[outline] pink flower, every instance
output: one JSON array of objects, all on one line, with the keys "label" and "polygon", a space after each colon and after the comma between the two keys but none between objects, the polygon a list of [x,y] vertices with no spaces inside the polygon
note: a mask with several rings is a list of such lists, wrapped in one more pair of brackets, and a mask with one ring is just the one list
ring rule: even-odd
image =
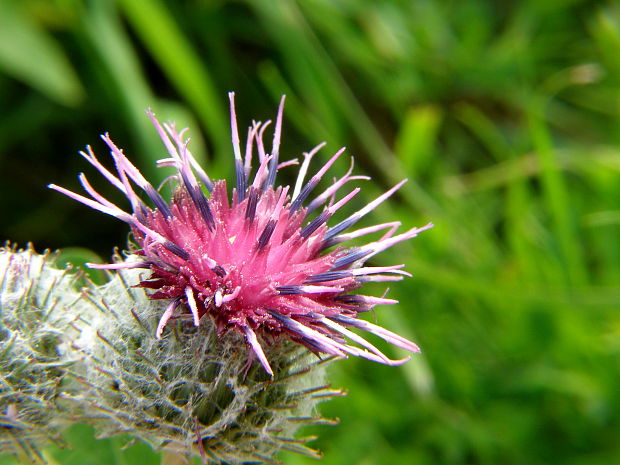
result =
[{"label": "pink flower", "polygon": [[[213,320],[220,334],[233,330],[243,334],[250,350],[249,364],[255,355],[269,374],[273,373],[262,346],[286,336],[315,352],[343,357],[353,355],[390,365],[400,364],[409,359],[392,360],[351,329],[360,329],[374,334],[394,345],[413,352],[420,351],[414,343],[381,327],[358,318],[358,314],[368,311],[378,304],[395,304],[395,300],[351,293],[367,281],[394,281],[410,275],[399,266],[364,266],[376,254],[429,228],[432,224],[394,235],[400,223],[392,222],[345,232],[395,192],[405,181],[398,184],[338,224],[328,226],[329,219],[361,190],[356,187],[336,201],[336,193],[350,181],[369,178],[351,175],[352,169],[311,200],[310,195],[331,166],[343,153],[344,148],[335,153],[308,182],[303,183],[311,160],[324,143],[305,154],[294,187],[274,185],[278,169],[298,161],[279,162],[279,153],[284,97],[278,110],[271,152],[267,153],[263,144],[263,134],[269,123],[254,123],[249,127],[244,156],[241,151],[234,105],[234,93],[230,93],[232,139],[237,181],[230,197],[225,180],[213,182],[195,160],[188,148],[188,139],[171,124],[161,125],[151,111],[147,112],[171,157],[159,161],[157,165],[175,168],[177,185],[172,199],[167,203],[106,134],[102,137],[110,149],[118,174],[113,174],[100,163],[90,148],[81,153],[106,179],[127,196],[133,212],[126,212],[96,192],[82,173],[78,178],[91,199],[55,185],[49,187],[91,207],[128,223],[139,249],[132,252],[137,259],[108,265],[89,265],[105,269],[144,268],[151,272],[139,285],[149,290],[150,298],[170,301],[160,318],[156,336],[161,338],[168,321],[189,317],[197,327],[206,314]],[[338,246],[343,242],[381,231],[385,233],[377,240],[355,248]],[[144,191],[153,205],[148,205],[134,192],[134,185]],[[258,168],[252,177],[251,163],[255,152],[258,158]],[[320,212],[311,219],[311,213],[320,208]]]}]

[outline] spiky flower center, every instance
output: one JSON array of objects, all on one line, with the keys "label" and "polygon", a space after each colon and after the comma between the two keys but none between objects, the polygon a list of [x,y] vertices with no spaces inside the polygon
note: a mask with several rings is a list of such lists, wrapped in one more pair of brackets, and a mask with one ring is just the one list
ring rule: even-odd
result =
[{"label": "spiky flower center", "polygon": [[[141,246],[141,253],[157,256],[161,261],[152,261],[148,264],[153,274],[141,283],[143,287],[152,289],[151,297],[155,299],[175,299],[192,307],[195,303],[199,320],[206,312],[214,319],[220,332],[233,328],[242,331],[244,327],[275,333],[282,332],[282,324],[269,313],[269,309],[288,308],[290,314],[304,313],[313,309],[300,307],[299,294],[313,290],[317,292],[316,299],[321,300],[319,294],[340,293],[355,286],[352,276],[330,281],[330,286],[313,286],[307,282],[332,269],[337,254],[321,254],[325,224],[302,228],[306,210],[302,208],[293,211],[288,188],[249,189],[249,194],[242,202],[236,202],[236,191],[230,204],[225,181],[218,181],[207,202],[213,218],[212,226],[199,214],[185,188],[179,185],[170,206],[171,216],[167,218],[157,210],[148,212],[146,224],[150,229],[166,232],[171,241],[180,246],[187,254],[173,252],[134,228],[134,235]],[[332,313],[347,313],[345,306],[332,301]]]}]

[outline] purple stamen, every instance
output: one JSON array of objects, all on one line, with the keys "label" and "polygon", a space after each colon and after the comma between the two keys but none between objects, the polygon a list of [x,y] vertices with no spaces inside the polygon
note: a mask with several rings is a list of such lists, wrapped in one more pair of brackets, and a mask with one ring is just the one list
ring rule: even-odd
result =
[{"label": "purple stamen", "polygon": [[290,207],[291,211],[296,211],[302,204],[308,196],[317,185],[322,178],[325,173],[342,154],[345,150],[344,146],[334,155],[330,159],[311,179],[301,190],[299,194],[295,199]]},{"label": "purple stamen", "polygon": [[355,213],[345,220],[331,228],[325,233],[325,239],[328,240],[336,235],[352,226],[364,216],[371,211],[388,198],[402,186],[408,180],[403,180],[395,186]]}]

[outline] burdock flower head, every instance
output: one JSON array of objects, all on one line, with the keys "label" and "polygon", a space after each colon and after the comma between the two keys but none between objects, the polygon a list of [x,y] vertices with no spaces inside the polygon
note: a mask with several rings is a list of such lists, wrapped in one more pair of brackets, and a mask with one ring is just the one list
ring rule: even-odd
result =
[{"label": "burdock flower head", "polygon": [[[107,134],[101,137],[110,148],[117,174],[113,174],[96,158],[89,146],[82,154],[111,183],[129,199],[133,212],[127,212],[100,195],[82,173],[79,180],[91,199],[54,185],[50,187],[86,205],[129,223],[136,246],[129,260],[108,265],[90,265],[106,269],[143,268],[150,271],[143,276],[140,286],[149,290],[149,298],[170,301],[159,320],[155,336],[162,337],[168,323],[178,319],[190,319],[197,327],[205,316],[213,319],[219,334],[234,330],[243,335],[249,348],[248,367],[255,356],[269,374],[274,374],[263,348],[284,336],[315,352],[344,357],[352,355],[391,365],[408,360],[391,360],[376,347],[351,329],[365,330],[397,346],[413,352],[420,350],[414,343],[377,325],[358,318],[359,314],[368,311],[378,304],[395,304],[396,300],[359,294],[355,291],[367,281],[394,281],[408,275],[401,264],[389,266],[366,266],[366,262],[376,254],[429,228],[431,224],[396,234],[399,222],[390,222],[348,231],[363,217],[396,192],[404,180],[339,223],[328,225],[329,219],[361,190],[356,187],[342,196],[337,195],[347,183],[365,177],[351,175],[352,168],[315,197],[311,197],[320,181],[345,149],[339,150],[306,182],[306,176],[312,158],[324,144],[305,154],[294,187],[275,185],[278,170],[297,161],[280,162],[279,153],[284,97],[278,109],[271,151],[267,152],[262,137],[269,124],[253,122],[249,128],[244,153],[240,143],[234,105],[234,93],[230,93],[232,141],[236,174],[235,186],[229,196],[226,180],[212,181],[190,153],[183,131],[178,132],[172,124],[160,124],[151,111],[147,111],[170,156],[159,161],[157,165],[174,168],[176,172],[172,179],[176,184],[172,198],[168,203],[112,141]],[[349,240],[381,232],[380,238],[361,246],[349,247],[339,245]],[[135,191],[135,185],[144,192],[151,203],[146,204]],[[256,155],[258,168],[252,173],[252,159]]]}]

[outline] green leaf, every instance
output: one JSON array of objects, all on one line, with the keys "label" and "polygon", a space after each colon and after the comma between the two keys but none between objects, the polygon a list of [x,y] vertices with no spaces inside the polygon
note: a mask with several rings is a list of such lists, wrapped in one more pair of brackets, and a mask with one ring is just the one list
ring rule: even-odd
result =
[{"label": "green leaf", "polygon": [[397,156],[402,162],[404,168],[407,174],[415,176],[429,164],[434,154],[434,146],[436,142],[440,123],[442,118],[442,113],[440,107],[433,105],[426,105],[410,108],[399,130],[395,144],[395,151]]},{"label": "green leaf", "polygon": [[77,75],[62,48],[58,45],[53,36],[37,24],[16,5],[11,2],[4,1],[0,7],[0,70],[9,75],[31,86],[62,105],[75,106],[82,100],[84,91]]}]

